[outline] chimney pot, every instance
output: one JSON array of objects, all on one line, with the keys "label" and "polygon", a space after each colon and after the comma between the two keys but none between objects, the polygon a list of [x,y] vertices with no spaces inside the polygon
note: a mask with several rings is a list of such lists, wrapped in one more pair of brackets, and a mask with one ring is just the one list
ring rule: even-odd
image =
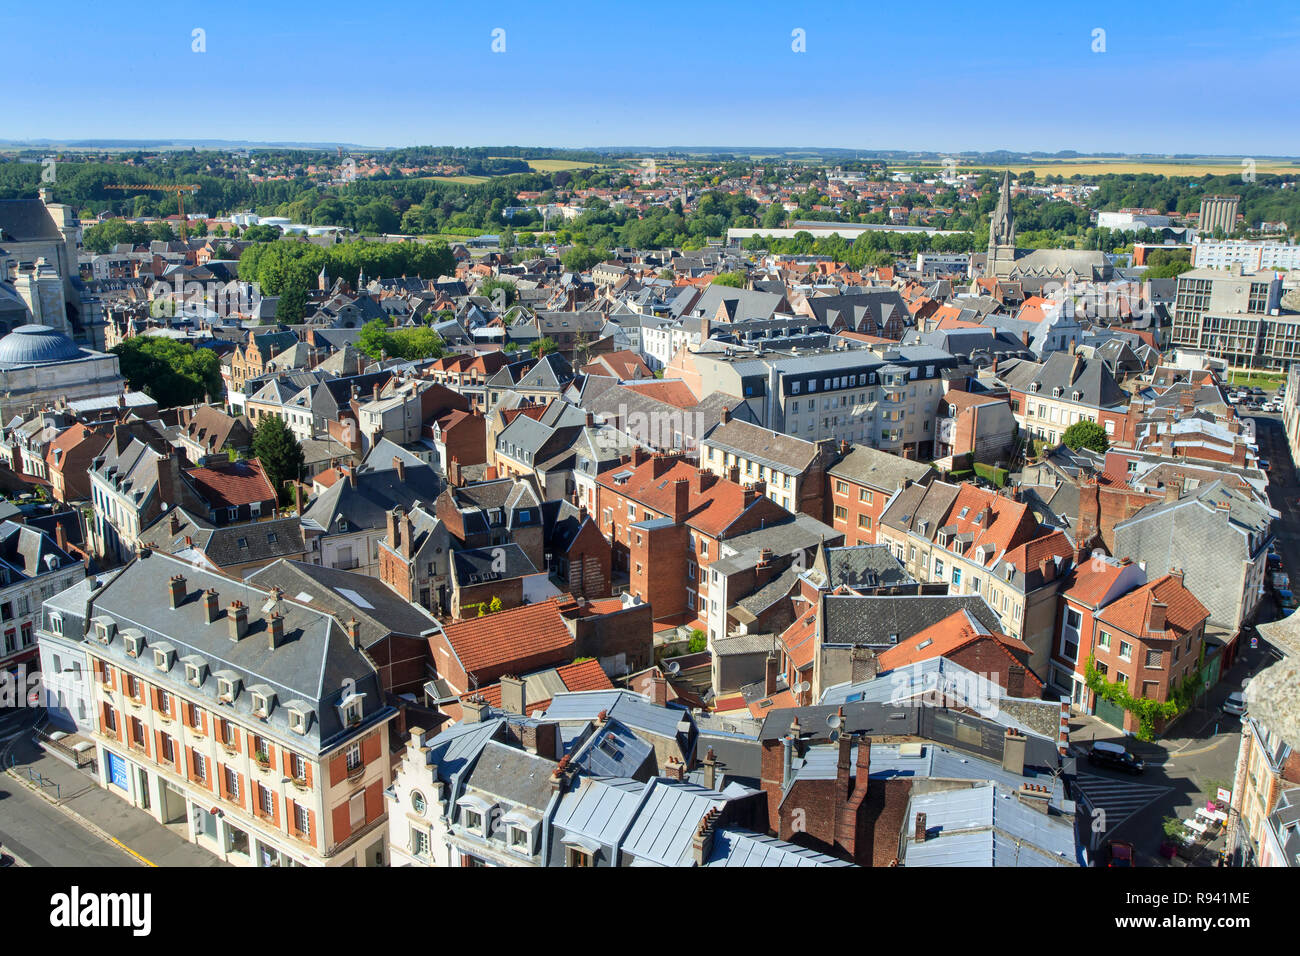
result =
[{"label": "chimney pot", "polygon": [[283,617],[277,612],[271,612],[267,619],[268,631],[268,643],[270,648],[274,649],[281,645],[283,641],[284,632]]},{"label": "chimney pot", "polygon": [[925,812],[918,812],[915,817],[914,840],[917,842],[925,842],[927,838],[927,818]]},{"label": "chimney pot", "polygon": [[170,604],[173,609],[177,608],[183,603],[187,593],[186,588],[186,578],[182,575],[173,575],[169,581],[169,592]]},{"label": "chimney pot", "polygon": [[203,594],[203,604],[205,620],[209,624],[213,623],[219,615],[219,599],[218,592],[213,589],[206,589]]},{"label": "chimney pot", "polygon": [[248,612],[246,605],[236,599],[229,606],[227,615],[231,640],[236,642],[245,636],[247,632]]}]

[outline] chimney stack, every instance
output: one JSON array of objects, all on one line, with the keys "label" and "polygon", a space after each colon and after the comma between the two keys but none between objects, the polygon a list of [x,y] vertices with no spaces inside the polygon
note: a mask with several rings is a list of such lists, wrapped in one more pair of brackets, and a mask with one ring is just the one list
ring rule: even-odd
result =
[{"label": "chimney stack", "polygon": [[462,723],[481,723],[488,708],[486,700],[478,693],[462,701]]},{"label": "chimney stack", "polygon": [[914,837],[915,842],[925,842],[927,838],[927,818],[925,812],[919,812],[915,814]]},{"label": "chimney stack", "polygon": [[730,420],[730,412],[728,408],[724,407],[720,413],[720,424],[727,424]]},{"label": "chimney stack", "polygon": [[236,643],[247,634],[248,608],[241,602],[235,599],[229,606],[227,613],[229,624],[230,639]]},{"label": "chimney stack", "polygon": [[711,746],[707,750],[703,764],[704,787],[711,790],[716,789],[717,779],[717,762],[714,750]]},{"label": "chimney stack", "polygon": [[1020,776],[1024,774],[1025,755],[1027,742],[1025,737],[1013,728],[1008,728],[1004,735],[1003,743],[1002,768],[1008,772]]},{"label": "chimney stack", "polygon": [[526,715],[526,682],[520,677],[513,675],[504,675],[500,679],[502,709],[511,714]]},{"label": "chimney stack", "polygon": [[283,617],[277,612],[272,612],[267,616],[268,636],[268,645],[270,649],[274,649],[280,646],[283,641],[284,632],[283,625]]},{"label": "chimney stack", "polygon": [[404,460],[398,456],[393,456],[393,466],[397,473],[398,482],[405,482],[406,479],[405,464]]},{"label": "chimney stack", "polygon": [[775,694],[778,674],[778,658],[774,651],[768,653],[765,663],[765,686],[764,693],[766,697]]},{"label": "chimney stack", "polygon": [[169,580],[169,590],[170,606],[174,609],[178,608],[184,601],[187,593],[186,588],[186,578],[182,575],[174,575]]},{"label": "chimney stack", "polygon": [[218,592],[213,589],[206,589],[203,593],[203,605],[205,622],[212,625],[219,616],[219,599]]},{"label": "chimney stack", "polygon": [[355,649],[359,649],[359,623],[355,617],[351,617],[345,624],[345,631],[347,635],[350,646]]},{"label": "chimney stack", "polygon": [[667,702],[667,682],[662,673],[656,673],[652,678],[652,700],[656,705],[665,706]]}]

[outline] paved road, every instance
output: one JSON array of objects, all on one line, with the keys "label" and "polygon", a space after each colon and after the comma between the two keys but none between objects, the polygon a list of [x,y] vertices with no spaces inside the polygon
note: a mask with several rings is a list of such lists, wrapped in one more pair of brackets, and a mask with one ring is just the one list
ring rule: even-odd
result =
[{"label": "paved road", "polygon": [[0,842],[31,866],[102,867],[138,866],[137,861],[113,844],[94,835],[79,825],[62,811],[7,775],[0,777]]}]

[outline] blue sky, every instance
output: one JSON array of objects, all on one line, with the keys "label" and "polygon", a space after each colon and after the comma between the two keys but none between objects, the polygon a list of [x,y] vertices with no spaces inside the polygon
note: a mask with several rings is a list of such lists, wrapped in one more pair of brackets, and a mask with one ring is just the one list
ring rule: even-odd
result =
[{"label": "blue sky", "polygon": [[[368,145],[749,145],[960,150],[1012,149],[1268,155],[1300,154],[1293,85],[1300,53],[1300,7],[1285,3],[1182,2],[1057,4],[752,2],[566,3],[334,2],[189,2],[153,5],[69,2],[54,6],[10,2],[0,14],[0,53],[9,108],[0,124],[0,138],[178,138],[350,142]],[[206,53],[191,52],[195,28],[206,30]],[[505,53],[492,52],[492,30],[505,30]],[[794,30],[805,33],[806,53],[792,52]],[[1092,52],[1096,29],[1105,30],[1105,52]]]}]

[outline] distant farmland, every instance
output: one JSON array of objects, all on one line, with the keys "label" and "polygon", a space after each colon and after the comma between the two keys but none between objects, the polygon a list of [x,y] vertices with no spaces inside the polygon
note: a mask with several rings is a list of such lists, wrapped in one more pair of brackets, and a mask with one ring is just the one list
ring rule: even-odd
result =
[{"label": "distant farmland", "polygon": [[[1084,157],[1070,160],[1015,163],[997,165],[985,164],[958,164],[958,172],[971,172],[983,170],[1003,171],[1008,169],[1014,174],[1031,171],[1038,177],[1055,175],[1068,178],[1075,175],[1086,177],[1125,174],[1150,174],[1172,176],[1231,175],[1243,172],[1242,159],[1139,160]],[[1255,164],[1256,174],[1275,174],[1300,173],[1300,162],[1292,160],[1258,160]],[[937,170],[943,167],[940,162],[896,164],[896,169]]]}]

